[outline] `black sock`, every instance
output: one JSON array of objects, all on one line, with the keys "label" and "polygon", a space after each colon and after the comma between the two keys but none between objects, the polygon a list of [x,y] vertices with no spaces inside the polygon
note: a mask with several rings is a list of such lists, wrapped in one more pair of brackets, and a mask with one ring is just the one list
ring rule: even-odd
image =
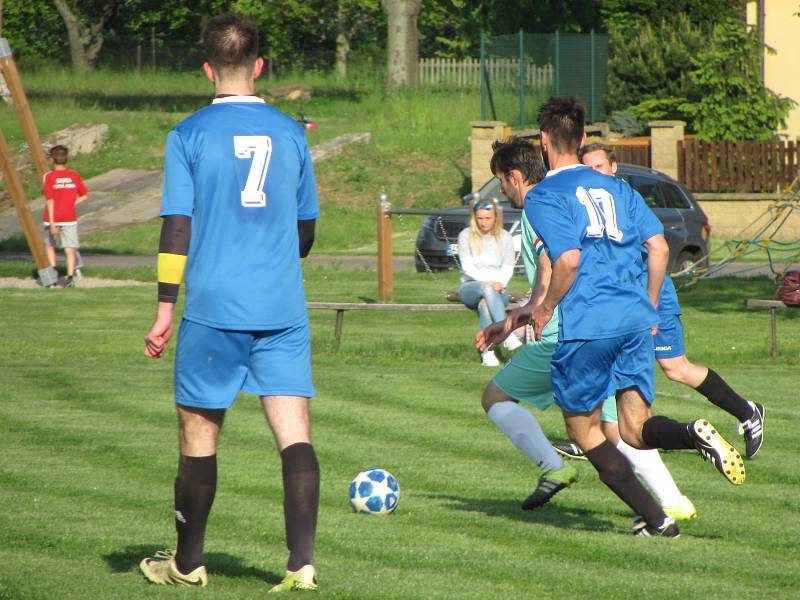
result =
[{"label": "black sock", "polygon": [[217,466],[216,455],[201,457],[189,457],[181,455],[179,461],[178,474],[175,480],[175,502],[177,541],[176,566],[181,573],[187,574],[203,564],[203,548],[205,532],[208,516],[214,499],[217,479]]},{"label": "black sock", "polygon": [[665,518],[665,514],[660,506],[635,475],[629,462],[615,446],[607,440],[601,444],[585,453],[587,458],[597,470],[601,480],[637,514],[642,516],[649,525],[656,527],[662,525]]},{"label": "black sock", "polygon": [[287,570],[296,571],[308,564],[313,564],[313,551],[319,501],[320,477],[319,465],[313,446],[309,443],[296,443],[285,448],[281,453],[284,489],[284,512],[287,544],[290,554],[287,566]]},{"label": "black sock", "polygon": [[709,368],[707,376],[701,384],[695,389],[712,403],[734,416],[741,422],[748,420],[753,414],[753,410],[747,401],[738,395],[716,372]]},{"label": "black sock", "polygon": [[695,446],[692,438],[689,432],[689,424],[679,422],[664,416],[657,415],[651,417],[643,424],[642,431],[642,437],[645,444],[651,448],[659,448],[667,450],[688,449],[693,449]]}]

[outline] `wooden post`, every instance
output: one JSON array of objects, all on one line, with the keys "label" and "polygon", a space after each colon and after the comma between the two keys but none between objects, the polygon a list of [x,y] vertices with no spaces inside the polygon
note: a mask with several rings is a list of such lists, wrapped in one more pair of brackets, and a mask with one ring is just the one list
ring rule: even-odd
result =
[{"label": "wooden post", "polygon": [[41,180],[48,169],[48,162],[43,149],[41,139],[35,124],[33,117],[8,41],[4,38],[0,38],[0,67],[12,97],[13,103],[22,125],[24,135],[31,152],[39,179]]},{"label": "wooden post", "polygon": [[393,297],[393,264],[392,231],[391,215],[387,214],[391,207],[387,194],[380,194],[377,210],[377,231],[378,253],[378,299],[383,302]]},{"label": "wooden post", "polygon": [[0,171],[4,176],[29,246],[38,270],[42,285],[48,285],[57,281],[55,270],[50,268],[41,234],[40,226],[30,211],[22,182],[11,155],[10,149],[3,134],[0,129]]}]

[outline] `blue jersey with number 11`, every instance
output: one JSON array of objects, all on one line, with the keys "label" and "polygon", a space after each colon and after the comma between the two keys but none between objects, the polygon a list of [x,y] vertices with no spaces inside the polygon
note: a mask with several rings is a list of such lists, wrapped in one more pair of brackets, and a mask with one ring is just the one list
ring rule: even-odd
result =
[{"label": "blue jersey with number 11", "polygon": [[543,181],[533,188],[526,197],[525,212],[530,223],[542,239],[554,264],[564,252],[575,249],[580,250],[580,261],[576,277],[571,287],[559,304],[559,340],[589,340],[615,337],[644,330],[658,323],[657,314],[641,281],[646,266],[642,254],[642,244],[651,237],[664,231],[662,225],[638,194],[623,180],[598,173],[582,165],[573,165],[549,172]]},{"label": "blue jersey with number 11", "polygon": [[243,330],[264,330],[281,329],[302,323],[307,317],[300,260],[297,220],[315,220],[319,214],[316,186],[310,156],[302,127],[291,118],[253,96],[233,96],[218,99],[181,122],[169,133],[166,149],[164,183],[161,215],[185,215],[193,218],[185,279],[186,287],[185,319],[220,329]]}]

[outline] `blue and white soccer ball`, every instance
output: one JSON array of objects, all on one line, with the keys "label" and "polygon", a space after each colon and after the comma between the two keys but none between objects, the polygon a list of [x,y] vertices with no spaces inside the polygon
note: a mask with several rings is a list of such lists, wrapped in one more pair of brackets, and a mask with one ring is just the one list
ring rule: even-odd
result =
[{"label": "blue and white soccer ball", "polygon": [[350,502],[355,512],[374,515],[384,515],[392,513],[397,506],[399,500],[400,488],[396,478],[386,470],[378,468],[372,468],[361,472],[352,480],[349,490],[349,496]]}]

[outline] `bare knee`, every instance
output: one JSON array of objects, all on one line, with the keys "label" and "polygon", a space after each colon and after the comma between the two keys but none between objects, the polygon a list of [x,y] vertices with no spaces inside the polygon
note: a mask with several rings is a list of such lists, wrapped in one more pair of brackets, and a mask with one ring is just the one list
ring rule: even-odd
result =
[{"label": "bare knee", "polygon": [[196,409],[179,405],[178,409],[179,421],[179,443],[181,454],[188,456],[209,456],[215,454],[218,435],[224,419],[224,410],[208,410]]},{"label": "bare knee", "polygon": [[488,413],[492,406],[500,402],[511,401],[515,401],[510,397],[492,382],[491,382],[486,386],[481,399],[481,403],[485,412]]}]

